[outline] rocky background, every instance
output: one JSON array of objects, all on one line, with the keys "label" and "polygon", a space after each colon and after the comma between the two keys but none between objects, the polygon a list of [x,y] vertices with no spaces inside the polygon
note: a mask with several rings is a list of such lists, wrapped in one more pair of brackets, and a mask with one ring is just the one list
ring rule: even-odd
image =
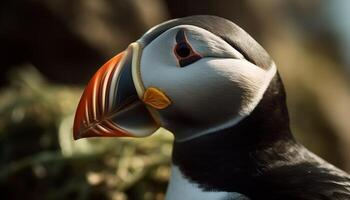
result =
[{"label": "rocky background", "polygon": [[210,14],[225,17],[235,22],[252,35],[273,57],[278,67],[286,87],[293,131],[299,141],[325,159],[350,173],[350,21],[350,3],[345,0],[326,1],[326,0],[295,1],[262,0],[222,1],[198,0],[191,1],[183,0],[52,0],[2,0],[0,4],[0,152],[0,199],[108,199],[119,200],[148,199],[163,199],[168,179],[172,137],[170,133],[160,132],[146,139],[92,139],[73,142],[71,134],[73,115],[84,85],[101,64],[141,36],[149,28],[168,19],[197,14]]}]

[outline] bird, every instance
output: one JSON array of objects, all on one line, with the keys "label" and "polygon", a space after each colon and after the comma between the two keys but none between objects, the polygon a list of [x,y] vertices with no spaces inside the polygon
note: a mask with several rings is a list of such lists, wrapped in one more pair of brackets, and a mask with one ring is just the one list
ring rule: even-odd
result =
[{"label": "bird", "polygon": [[350,199],[350,175],[327,162],[310,151],[295,139],[291,131],[284,86],[276,65],[265,49],[240,27],[229,20],[217,16],[205,15],[196,15],[166,21],[152,28],[101,67],[91,79],[83,93],[76,111],[73,128],[73,139],[93,137],[147,137],[161,128],[170,131],[174,136],[170,179],[166,195],[166,200],[227,200],[231,199],[252,200],[258,199],[281,200],[341,200]]}]

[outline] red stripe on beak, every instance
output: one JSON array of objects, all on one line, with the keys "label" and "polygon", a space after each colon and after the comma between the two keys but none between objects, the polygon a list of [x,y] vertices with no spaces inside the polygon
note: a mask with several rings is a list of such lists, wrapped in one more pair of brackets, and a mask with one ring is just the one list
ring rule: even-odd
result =
[{"label": "red stripe on beak", "polygon": [[111,59],[100,68],[89,82],[83,93],[79,103],[77,109],[74,121],[73,134],[74,139],[77,139],[87,137],[110,136],[130,136],[126,131],[119,127],[112,121],[111,117],[112,108],[109,108],[109,100],[108,96],[111,95],[109,91],[113,77],[114,73],[116,73],[117,68],[124,55],[124,51]]}]

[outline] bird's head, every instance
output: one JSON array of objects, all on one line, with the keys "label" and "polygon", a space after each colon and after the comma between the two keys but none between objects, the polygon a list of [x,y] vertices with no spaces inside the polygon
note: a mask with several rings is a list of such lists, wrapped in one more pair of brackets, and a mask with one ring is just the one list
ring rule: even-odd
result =
[{"label": "bird's head", "polygon": [[233,23],[225,19],[212,16],[194,16],[173,20],[163,23],[151,29],[138,40],[130,45],[127,49],[110,60],[100,68],[91,80],[85,90],[78,106],[74,123],[74,138],[101,136],[131,136],[140,137],[147,136],[155,132],[158,128],[162,127],[173,133],[178,141],[188,140],[206,134],[235,125],[252,112],[262,98],[276,72],[276,67],[264,49],[243,30]]}]

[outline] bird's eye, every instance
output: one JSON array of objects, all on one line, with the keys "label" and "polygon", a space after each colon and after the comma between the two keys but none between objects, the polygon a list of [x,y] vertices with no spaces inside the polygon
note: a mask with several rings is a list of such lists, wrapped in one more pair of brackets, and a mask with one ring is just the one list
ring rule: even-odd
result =
[{"label": "bird's eye", "polygon": [[184,58],[185,58],[189,56],[191,52],[191,50],[187,43],[179,43],[181,44],[177,44],[175,49],[176,53],[179,56],[177,57]]},{"label": "bird's eye", "polygon": [[184,30],[179,30],[176,36],[176,43],[177,43],[174,49],[174,53],[177,59],[180,66],[180,67],[184,67],[188,65],[193,63],[203,57],[197,53],[193,50],[191,46],[188,42],[185,35]]}]

